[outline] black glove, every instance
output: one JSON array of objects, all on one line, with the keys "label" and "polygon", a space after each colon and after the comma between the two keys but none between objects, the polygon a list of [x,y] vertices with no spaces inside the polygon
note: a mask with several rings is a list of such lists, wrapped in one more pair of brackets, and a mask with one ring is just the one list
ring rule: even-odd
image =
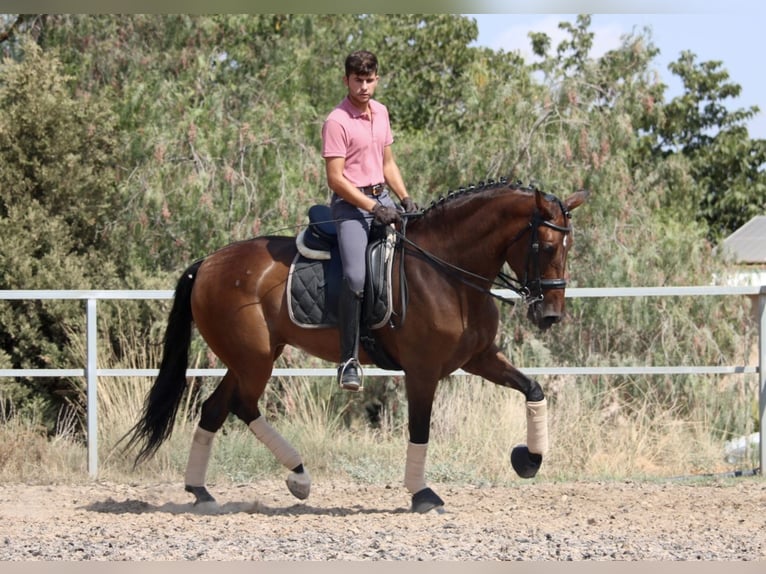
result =
[{"label": "black glove", "polygon": [[408,196],[401,200],[401,205],[403,208],[405,213],[412,213],[416,212],[420,210],[419,206]]},{"label": "black glove", "polygon": [[399,212],[394,208],[379,203],[373,210],[372,213],[374,217],[374,223],[381,225],[387,225],[393,223],[400,223],[401,219]]}]

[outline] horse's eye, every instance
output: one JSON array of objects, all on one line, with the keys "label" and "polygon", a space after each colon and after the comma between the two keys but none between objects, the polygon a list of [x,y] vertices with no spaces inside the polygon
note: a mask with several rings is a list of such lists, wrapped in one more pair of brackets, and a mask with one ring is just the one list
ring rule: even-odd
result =
[{"label": "horse's eye", "polygon": [[548,254],[552,253],[556,251],[556,244],[554,243],[549,243],[545,242],[541,245],[543,253],[548,253]]}]

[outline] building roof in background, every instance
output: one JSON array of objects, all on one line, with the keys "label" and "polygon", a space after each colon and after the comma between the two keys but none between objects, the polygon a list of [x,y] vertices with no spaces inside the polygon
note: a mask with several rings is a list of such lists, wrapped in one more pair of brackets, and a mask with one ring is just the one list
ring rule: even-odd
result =
[{"label": "building roof in background", "polygon": [[745,264],[766,264],[766,215],[754,217],[724,240],[721,245],[724,254],[732,258],[733,262]]}]

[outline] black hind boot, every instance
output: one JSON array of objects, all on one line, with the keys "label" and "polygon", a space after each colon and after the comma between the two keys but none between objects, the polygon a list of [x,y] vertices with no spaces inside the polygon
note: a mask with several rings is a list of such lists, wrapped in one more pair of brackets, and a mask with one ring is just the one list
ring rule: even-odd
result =
[{"label": "black hind boot", "polygon": [[338,320],[340,335],[341,363],[338,369],[338,383],[343,389],[351,391],[362,391],[362,373],[358,358],[359,337],[361,308],[363,292],[352,291],[344,277],[339,298]]}]

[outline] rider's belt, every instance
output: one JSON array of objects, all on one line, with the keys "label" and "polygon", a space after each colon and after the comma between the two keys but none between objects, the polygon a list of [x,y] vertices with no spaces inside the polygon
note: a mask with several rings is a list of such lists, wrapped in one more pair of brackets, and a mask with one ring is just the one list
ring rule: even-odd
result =
[{"label": "rider's belt", "polygon": [[386,189],[385,184],[381,183],[373,185],[357,188],[361,191],[367,195],[370,195],[374,197],[379,196]]}]

